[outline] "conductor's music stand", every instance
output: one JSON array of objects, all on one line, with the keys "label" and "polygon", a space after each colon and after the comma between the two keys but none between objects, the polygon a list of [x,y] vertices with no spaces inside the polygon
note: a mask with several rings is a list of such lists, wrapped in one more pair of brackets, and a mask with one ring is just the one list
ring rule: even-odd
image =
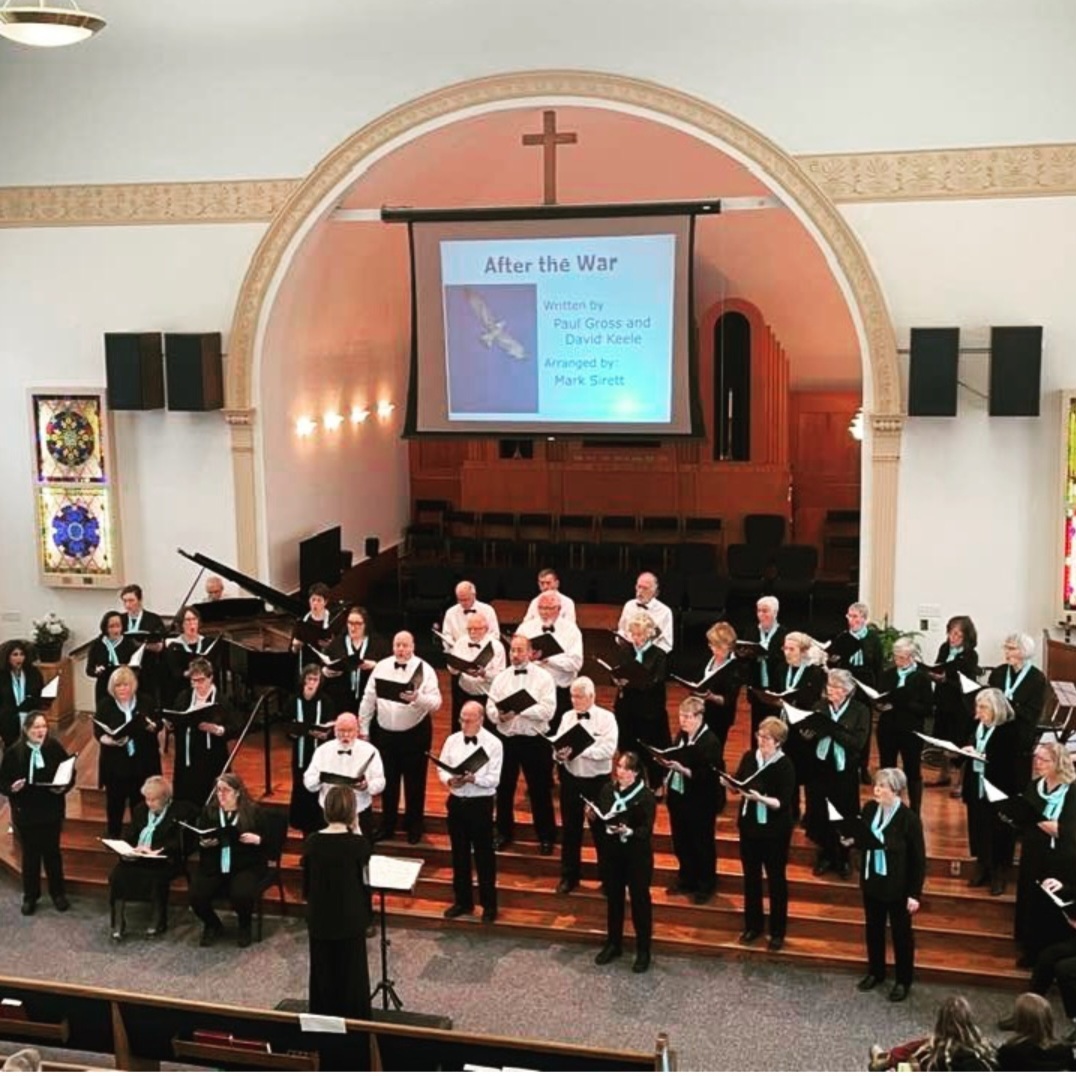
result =
[{"label": "conductor's music stand", "polygon": [[370,888],[377,891],[379,895],[381,977],[371,994],[371,1003],[380,995],[382,1011],[388,1011],[391,1005],[398,1011],[404,1007],[388,973],[388,950],[390,943],[387,936],[386,892],[412,893],[423,864],[424,860],[372,855],[369,862],[368,875]]}]

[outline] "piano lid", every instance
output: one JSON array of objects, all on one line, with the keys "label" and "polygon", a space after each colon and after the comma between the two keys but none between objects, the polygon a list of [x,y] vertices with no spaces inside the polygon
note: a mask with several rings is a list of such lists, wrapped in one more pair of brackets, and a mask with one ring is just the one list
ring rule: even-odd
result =
[{"label": "piano lid", "polygon": [[190,553],[178,548],[180,555],[236,584],[276,608],[297,618],[304,616],[309,609],[304,599],[292,597],[236,570],[229,566],[196,552]]}]

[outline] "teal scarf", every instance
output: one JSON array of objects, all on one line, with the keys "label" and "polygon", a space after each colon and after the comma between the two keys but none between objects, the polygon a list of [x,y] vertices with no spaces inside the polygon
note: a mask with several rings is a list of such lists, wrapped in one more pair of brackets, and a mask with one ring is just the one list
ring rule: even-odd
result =
[{"label": "teal scarf", "polygon": [[148,812],[147,817],[147,824],[142,828],[137,841],[138,846],[152,847],[152,841],[155,830],[165,816],[168,810],[168,805],[158,813]]},{"label": "teal scarf", "polygon": [[[980,754],[986,755],[986,747],[997,726],[987,726],[980,721],[976,729],[975,736],[975,750]],[[978,775],[978,798],[982,800],[985,796],[984,776],[985,762],[978,760],[972,760],[973,772]]]},{"label": "teal scarf", "polygon": [[[768,766],[784,756],[782,750],[779,746],[769,760],[763,760],[760,751],[756,750],[755,757],[757,767],[755,776]],[[769,810],[766,804],[759,801],[755,801],[756,822],[763,825],[767,824]],[[746,816],[750,803],[744,799],[741,814]]]},{"label": "teal scarf", "polygon": [[[872,850],[869,856],[865,857],[864,864],[864,879],[870,878],[872,868],[876,875],[883,877],[887,876],[887,861],[886,852],[884,848]],[[874,816],[870,828],[875,837],[884,843],[883,834],[902,804],[898,801],[894,805],[887,816],[883,817],[884,812],[880,805]]]},{"label": "teal scarf", "polygon": [[[832,744],[834,764],[837,772],[843,772],[846,764],[846,755],[844,747],[840,743],[835,743],[832,737],[826,736],[819,741],[816,751],[816,757],[823,762],[827,757]],[[837,724],[851,701],[848,697],[839,709],[835,710],[830,705],[830,717],[833,722]]]},{"label": "teal scarf", "polygon": [[[768,655],[758,658],[760,669],[760,683],[761,687],[768,689],[770,685],[769,680],[768,659]],[[763,631],[760,627],[759,634],[761,645],[768,648],[771,640],[778,629],[779,624],[775,621],[773,627],[768,631]]]},{"label": "teal scarf", "polygon": [[[1042,777],[1037,784],[1036,791],[1045,804],[1043,813],[1046,821],[1057,821],[1061,813],[1070,785],[1061,783],[1053,792],[1047,792],[1046,779]],[[1056,848],[1056,838],[1051,838],[1051,849]]]}]

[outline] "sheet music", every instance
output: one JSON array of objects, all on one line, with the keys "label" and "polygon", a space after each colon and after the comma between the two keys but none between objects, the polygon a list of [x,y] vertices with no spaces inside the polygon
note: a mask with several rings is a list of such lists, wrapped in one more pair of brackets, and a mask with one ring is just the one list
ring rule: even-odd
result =
[{"label": "sheet music", "polygon": [[51,785],[58,787],[62,787],[71,783],[73,779],[76,756],[72,755],[61,763],[60,763],[52,780]]},{"label": "sheet music", "polygon": [[959,683],[963,694],[967,694],[976,693],[982,689],[982,686],[976,681],[968,677],[963,673],[958,671]]},{"label": "sheet music", "polygon": [[984,777],[983,782],[984,789],[988,802],[992,803],[1004,801],[1010,798],[1007,794],[1002,791]]},{"label": "sheet music", "polygon": [[385,856],[375,854],[370,857],[368,872],[369,884],[372,888],[400,892],[410,892],[417,882],[424,860]]},{"label": "sheet music", "polygon": [[1076,707],[1076,685],[1070,682],[1050,681],[1050,685],[1054,691],[1055,695],[1060,706],[1071,708]]},{"label": "sheet music", "polygon": [[782,709],[790,725],[795,725],[806,719],[814,716],[815,711],[799,709],[787,703],[783,703]]},{"label": "sheet music", "polygon": [[864,693],[869,698],[876,701],[882,693],[858,680],[854,678],[858,689]]},{"label": "sheet music", "polygon": [[299,1013],[300,1029],[305,1032],[347,1034],[346,1020],[341,1017],[309,1013]]},{"label": "sheet music", "polygon": [[828,820],[832,822],[844,821],[844,816],[836,809],[832,802],[826,799]]},{"label": "sheet music", "polygon": [[45,685],[41,692],[41,699],[54,699],[57,697],[59,685],[59,676],[57,675],[51,679],[47,685]]}]

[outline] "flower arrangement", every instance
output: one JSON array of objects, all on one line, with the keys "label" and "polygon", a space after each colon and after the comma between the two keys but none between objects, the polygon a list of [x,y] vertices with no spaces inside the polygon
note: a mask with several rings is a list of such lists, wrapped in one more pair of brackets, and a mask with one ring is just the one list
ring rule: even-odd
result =
[{"label": "flower arrangement", "polygon": [[50,612],[41,619],[33,621],[33,640],[39,651],[42,660],[57,660],[62,652],[63,643],[70,637],[70,630],[61,618],[54,613]]}]

